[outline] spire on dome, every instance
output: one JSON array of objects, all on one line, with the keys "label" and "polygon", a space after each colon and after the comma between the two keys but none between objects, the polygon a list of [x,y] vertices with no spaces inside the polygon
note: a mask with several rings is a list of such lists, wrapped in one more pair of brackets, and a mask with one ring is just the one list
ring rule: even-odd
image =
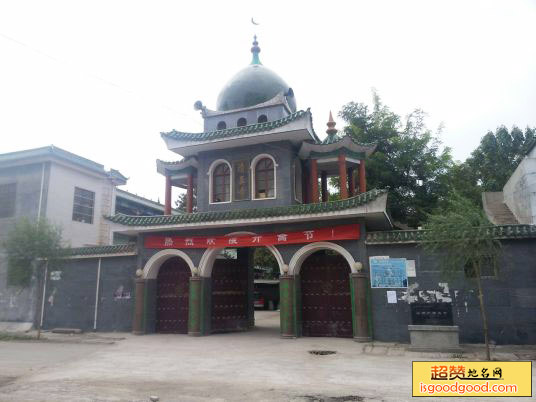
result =
[{"label": "spire on dome", "polygon": [[251,63],[253,65],[262,65],[261,60],[260,62],[259,54],[261,50],[259,46],[258,47],[257,37],[258,36],[254,35],[254,40],[252,44],[253,44],[251,51],[253,55]]},{"label": "spire on dome", "polygon": [[329,137],[330,136],[334,136],[336,133],[337,135],[337,130],[335,127],[336,123],[333,118],[331,110],[329,114],[329,119],[327,123],[328,128],[326,131]]}]

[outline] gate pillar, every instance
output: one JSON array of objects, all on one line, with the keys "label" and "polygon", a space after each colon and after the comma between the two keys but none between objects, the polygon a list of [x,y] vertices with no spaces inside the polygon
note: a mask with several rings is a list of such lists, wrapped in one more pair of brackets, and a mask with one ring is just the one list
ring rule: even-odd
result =
[{"label": "gate pillar", "polygon": [[280,318],[281,338],[295,338],[301,336],[301,310],[300,283],[299,276],[295,275],[280,275]]},{"label": "gate pillar", "polygon": [[210,333],[211,305],[211,292],[210,288],[211,282],[211,278],[196,276],[190,277],[189,290],[189,305],[188,328],[188,335],[193,336],[202,336]]},{"label": "gate pillar", "polygon": [[352,308],[353,337],[356,342],[367,342],[371,341],[368,322],[367,292],[368,278],[365,273],[357,272],[359,273],[351,273],[350,277],[351,294]]},{"label": "gate pillar", "polygon": [[136,335],[140,335],[145,334],[144,321],[145,291],[145,279],[141,278],[135,278],[135,307],[133,319],[132,332]]}]

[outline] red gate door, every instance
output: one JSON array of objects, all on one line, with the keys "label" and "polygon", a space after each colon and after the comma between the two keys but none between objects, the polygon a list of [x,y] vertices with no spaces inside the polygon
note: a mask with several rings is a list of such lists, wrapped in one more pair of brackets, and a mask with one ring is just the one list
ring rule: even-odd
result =
[{"label": "red gate door", "polygon": [[319,251],[308,257],[303,263],[300,271],[302,300],[302,336],[353,337],[350,285],[349,279],[350,269],[346,260],[338,254],[328,254],[324,251]]},{"label": "red gate door", "polygon": [[241,330],[246,330],[248,327],[248,267],[240,262],[240,260],[228,259],[217,259],[214,263],[212,274],[212,307],[211,326],[212,332],[223,332]]},{"label": "red gate door", "polygon": [[190,269],[184,260],[178,257],[174,257],[164,262],[160,268],[157,278],[156,328],[156,332],[165,333],[181,333],[186,334],[188,330],[189,283],[190,274]]}]

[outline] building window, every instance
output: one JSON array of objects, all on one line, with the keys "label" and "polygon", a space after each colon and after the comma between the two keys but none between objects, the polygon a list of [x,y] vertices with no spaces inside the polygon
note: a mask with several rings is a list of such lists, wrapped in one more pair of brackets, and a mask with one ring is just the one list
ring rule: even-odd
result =
[{"label": "building window", "polygon": [[93,222],[94,207],[95,201],[95,193],[91,191],[75,187],[74,198],[73,210],[73,214],[72,218],[74,222],[75,221],[92,224]]},{"label": "building window", "polygon": [[225,121],[222,121],[218,122],[217,126],[217,130],[221,130],[226,129],[226,125]]},{"label": "building window", "polygon": [[9,183],[0,185],[0,218],[11,217],[15,215],[16,197],[16,183]]},{"label": "building window", "polygon": [[248,161],[243,160],[241,161],[234,162],[233,170],[234,174],[234,184],[233,182],[234,190],[234,200],[238,201],[243,200],[249,199],[249,178]]},{"label": "building window", "polygon": [[244,126],[246,126],[247,122],[247,120],[246,119],[242,117],[243,118],[239,118],[237,122],[237,126],[239,127]]},{"label": "building window", "polygon": [[268,157],[264,157],[259,159],[254,166],[254,181],[255,185],[254,194],[255,199],[275,198],[275,165],[273,159]]},{"label": "building window", "polygon": [[[484,262],[481,268],[481,278],[485,278],[498,279],[498,270],[491,258],[484,258]],[[465,277],[473,279],[477,277],[476,271],[470,262],[467,262],[464,267],[464,271]]]},{"label": "building window", "polygon": [[213,175],[212,183],[213,187],[212,196],[212,203],[226,202],[230,202],[230,178],[231,180],[229,164],[225,163],[220,163],[214,168]]},{"label": "building window", "polygon": [[263,114],[258,117],[258,123],[264,123],[268,121],[267,116]]}]

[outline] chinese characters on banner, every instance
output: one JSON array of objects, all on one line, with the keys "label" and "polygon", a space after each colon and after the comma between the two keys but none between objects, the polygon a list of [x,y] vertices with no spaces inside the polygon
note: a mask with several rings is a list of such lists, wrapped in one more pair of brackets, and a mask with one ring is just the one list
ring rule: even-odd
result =
[{"label": "chinese characters on banner", "polygon": [[351,224],[332,227],[292,232],[266,233],[250,235],[224,236],[149,236],[145,238],[144,246],[147,248],[214,248],[237,247],[249,247],[275,245],[305,243],[321,241],[346,240],[356,240],[360,238],[360,229],[358,224]]}]

